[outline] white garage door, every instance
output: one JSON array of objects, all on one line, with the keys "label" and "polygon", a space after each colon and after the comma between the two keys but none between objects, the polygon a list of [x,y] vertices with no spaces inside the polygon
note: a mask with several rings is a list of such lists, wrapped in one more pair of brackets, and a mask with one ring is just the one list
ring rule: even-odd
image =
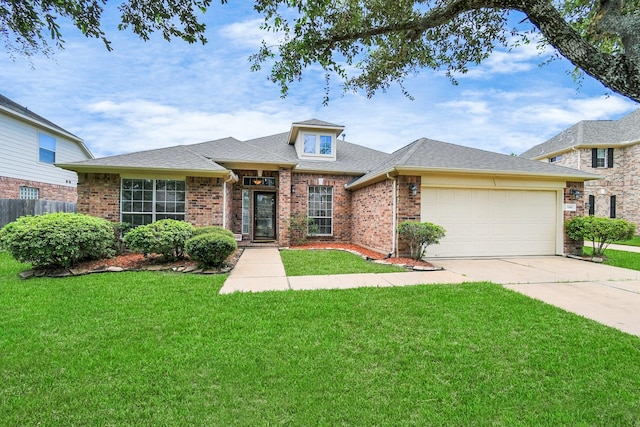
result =
[{"label": "white garage door", "polygon": [[435,188],[422,188],[422,220],[443,226],[446,230],[446,237],[437,245],[430,246],[427,250],[426,257],[497,256],[524,255],[552,255],[556,253],[557,205],[556,191],[537,191]]}]

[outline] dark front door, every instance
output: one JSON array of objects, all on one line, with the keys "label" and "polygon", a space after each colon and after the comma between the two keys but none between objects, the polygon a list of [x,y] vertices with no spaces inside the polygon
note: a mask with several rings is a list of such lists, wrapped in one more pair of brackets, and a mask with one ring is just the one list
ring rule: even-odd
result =
[{"label": "dark front door", "polygon": [[276,208],[276,193],[270,192],[254,192],[254,240],[275,240]]}]

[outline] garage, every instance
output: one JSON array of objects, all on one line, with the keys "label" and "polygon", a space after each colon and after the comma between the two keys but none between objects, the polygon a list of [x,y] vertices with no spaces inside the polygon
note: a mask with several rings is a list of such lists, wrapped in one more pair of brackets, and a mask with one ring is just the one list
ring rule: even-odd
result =
[{"label": "garage", "polygon": [[446,229],[446,237],[437,245],[430,246],[427,250],[426,257],[516,256],[525,255],[552,255],[560,253],[557,249],[559,232],[561,228],[560,210],[558,205],[561,201],[559,190],[553,189],[506,189],[422,187],[421,212],[421,220],[441,225]]}]

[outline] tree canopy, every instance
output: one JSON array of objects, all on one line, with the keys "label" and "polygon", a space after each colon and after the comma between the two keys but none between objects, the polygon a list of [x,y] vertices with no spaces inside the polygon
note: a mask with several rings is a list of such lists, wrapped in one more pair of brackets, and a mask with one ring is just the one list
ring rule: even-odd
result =
[{"label": "tree canopy", "polygon": [[[270,76],[286,94],[291,83],[302,78],[304,70],[312,64],[319,64],[328,76],[338,76],[348,89],[364,90],[369,96],[397,82],[402,88],[405,78],[425,68],[444,71],[455,83],[455,76],[482,62],[498,47],[510,47],[539,38],[540,43],[551,45],[580,71],[593,77],[615,92],[640,102],[640,0],[275,0],[255,0],[254,8],[264,17],[263,28],[277,33],[280,41],[275,45],[264,43],[252,58],[252,68],[271,67]],[[50,51],[48,37],[59,47],[64,42],[57,19],[68,18],[84,35],[101,39],[111,48],[100,21],[108,0],[42,0],[35,2],[0,0],[0,38],[4,39],[8,51],[29,54]],[[210,6],[211,0],[126,0],[118,5],[121,15],[120,29],[130,29],[145,41],[153,31],[160,31],[165,39],[181,38],[189,42],[206,42],[203,15]],[[509,24],[509,14],[514,11],[521,12],[524,18],[517,29]],[[531,30],[522,30],[526,24]]]}]

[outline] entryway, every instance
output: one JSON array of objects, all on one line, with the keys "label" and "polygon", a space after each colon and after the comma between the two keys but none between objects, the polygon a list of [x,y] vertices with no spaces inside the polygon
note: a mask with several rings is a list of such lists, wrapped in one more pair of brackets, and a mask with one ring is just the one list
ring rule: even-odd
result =
[{"label": "entryway", "polygon": [[276,192],[254,192],[254,232],[253,241],[274,241],[276,238]]}]

